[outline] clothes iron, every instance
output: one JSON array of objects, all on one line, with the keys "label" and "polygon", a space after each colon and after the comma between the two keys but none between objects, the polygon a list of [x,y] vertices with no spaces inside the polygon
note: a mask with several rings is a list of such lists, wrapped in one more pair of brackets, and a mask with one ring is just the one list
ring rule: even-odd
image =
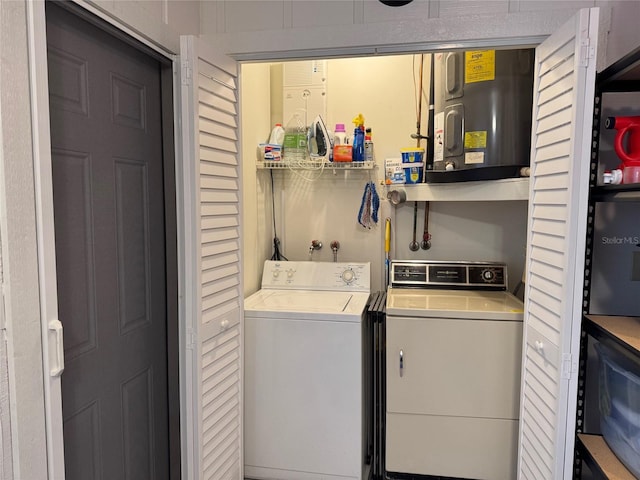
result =
[{"label": "clothes iron", "polygon": [[310,157],[313,158],[328,157],[331,148],[331,140],[327,128],[322,118],[319,114],[310,125],[308,136],[308,146]]}]

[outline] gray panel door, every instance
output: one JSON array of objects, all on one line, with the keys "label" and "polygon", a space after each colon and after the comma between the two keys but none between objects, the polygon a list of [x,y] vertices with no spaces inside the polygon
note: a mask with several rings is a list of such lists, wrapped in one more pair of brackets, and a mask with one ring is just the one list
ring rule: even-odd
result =
[{"label": "gray panel door", "polygon": [[65,10],[47,4],[47,32],[55,226],[59,313],[65,331],[64,348],[66,369],[62,379],[66,479],[163,479],[169,477],[165,244],[160,66],[159,62]]}]

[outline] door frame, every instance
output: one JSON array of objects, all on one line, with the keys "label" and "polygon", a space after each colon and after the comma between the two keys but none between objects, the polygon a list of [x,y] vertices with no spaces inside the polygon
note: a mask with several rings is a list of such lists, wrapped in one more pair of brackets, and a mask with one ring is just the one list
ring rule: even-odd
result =
[{"label": "door frame", "polygon": [[[27,37],[29,56],[29,87],[31,102],[35,199],[41,331],[47,465],[49,478],[65,479],[61,376],[64,366],[63,334],[58,317],[53,196],[47,55],[45,0],[27,1]],[[180,326],[184,321],[179,300],[183,296],[179,290],[183,284],[183,259],[177,254],[182,246],[177,226],[183,222],[178,200],[182,193],[177,180],[183,167],[177,149],[179,139],[177,130],[179,109],[178,99],[179,83],[178,56],[158,46],[97,9],[77,0],[73,0],[65,6],[75,14],[158,60],[161,66],[162,120],[166,248],[168,365],[170,478],[180,478],[185,450],[180,425],[181,411],[179,375],[183,341]]]}]

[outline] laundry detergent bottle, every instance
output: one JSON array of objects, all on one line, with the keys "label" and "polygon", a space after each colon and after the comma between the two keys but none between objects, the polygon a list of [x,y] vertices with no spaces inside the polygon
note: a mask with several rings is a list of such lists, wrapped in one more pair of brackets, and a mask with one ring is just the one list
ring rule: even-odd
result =
[{"label": "laundry detergent bottle", "polygon": [[334,138],[334,145],[344,145],[348,144],[348,140],[345,129],[345,125],[343,123],[339,123],[335,125]]},{"label": "laundry detergent bottle", "polygon": [[364,146],[365,138],[364,118],[361,113],[352,120],[355,125],[353,140],[352,161],[365,161],[365,148]]},{"label": "laundry detergent bottle", "polygon": [[285,131],[281,124],[277,123],[272,130],[269,139],[268,143],[271,144],[282,145],[284,141]]}]

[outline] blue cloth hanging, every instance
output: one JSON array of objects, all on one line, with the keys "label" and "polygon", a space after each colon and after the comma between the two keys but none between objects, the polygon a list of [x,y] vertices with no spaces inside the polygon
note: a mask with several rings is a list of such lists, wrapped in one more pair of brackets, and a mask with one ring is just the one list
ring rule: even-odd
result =
[{"label": "blue cloth hanging", "polygon": [[375,185],[371,180],[365,186],[360,207],[358,214],[358,223],[364,227],[370,229],[373,224],[378,224],[378,213],[380,201]]}]

